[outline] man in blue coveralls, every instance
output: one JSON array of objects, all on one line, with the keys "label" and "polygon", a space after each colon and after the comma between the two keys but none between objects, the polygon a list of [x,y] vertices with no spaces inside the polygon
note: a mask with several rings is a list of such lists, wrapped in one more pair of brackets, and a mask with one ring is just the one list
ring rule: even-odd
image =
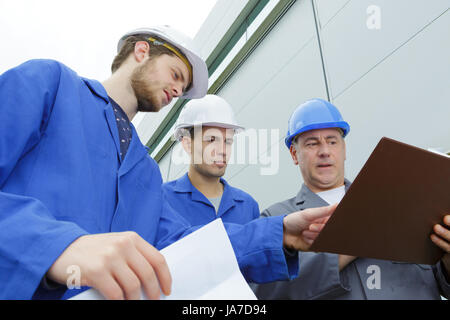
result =
[{"label": "man in blue coveralls", "polygon": [[[59,62],[48,60],[31,60],[0,75],[0,112],[2,119],[0,130],[0,237],[0,299],[67,298],[79,292],[66,287],[71,270],[78,270],[81,286],[95,287],[108,299],[138,299],[142,288],[149,298],[159,298],[161,289],[165,295],[170,293],[171,279],[167,264],[158,250],[194,230],[169,207],[163,210],[161,174],[157,165],[140,141],[130,121],[138,111],[157,112],[175,97],[200,98],[206,94],[208,78],[206,64],[198,55],[190,39],[169,27],[155,27],[136,30],[126,34],[120,39],[111,77],[102,83],[81,77]],[[320,227],[332,211],[333,207],[324,210],[314,210],[241,226],[232,224],[226,226],[240,266],[247,278],[259,282],[278,280],[295,276],[298,271],[298,258],[285,255],[284,248],[307,250],[317,233],[303,233],[315,221]],[[261,239],[270,229],[274,235],[263,244]],[[258,236],[248,237],[252,232]]]},{"label": "man in blue coveralls", "polygon": [[244,129],[235,120],[232,108],[223,98],[215,95],[207,95],[203,98],[189,101],[181,112],[176,124],[174,136],[180,141],[186,153],[190,155],[190,164],[188,172],[179,179],[163,184],[163,193],[166,201],[170,203],[175,210],[193,225],[204,225],[220,217],[225,222],[244,224],[259,217],[260,213],[258,204],[250,195],[243,191],[229,185],[222,177],[225,173],[230,157],[235,133]]},{"label": "man in blue coveralls", "polygon": [[[431,239],[447,253],[442,260],[435,266],[413,264],[327,253],[299,252],[300,270],[299,277],[293,280],[259,285],[255,291],[258,298],[263,299],[337,299],[342,300],[359,299],[440,299],[440,294],[448,298],[450,294],[450,283],[448,277],[450,249],[450,231],[439,225],[435,225]],[[344,164],[346,156],[345,137],[350,132],[350,127],[333,104],[321,99],[312,99],[298,106],[290,118],[288,132],[285,141],[295,165],[299,166],[304,182],[302,188],[295,197],[275,204],[263,211],[262,216],[269,217],[309,208],[324,206],[340,202],[351,183],[344,176]],[[379,285],[366,285],[372,276],[370,269],[374,266],[379,267]],[[444,217],[444,225],[450,226],[450,214]]]},{"label": "man in blue coveralls", "polygon": [[[160,191],[161,181],[159,168],[140,141],[130,121],[138,111],[157,111],[170,102],[173,97],[197,98],[206,95],[208,74],[205,63],[196,52],[189,38],[167,26],[138,30],[125,34],[119,42],[117,55],[112,65],[113,75],[102,84],[96,81],[83,78],[59,62],[48,60],[32,60],[2,74],[0,78],[0,113],[3,119],[0,128],[0,268],[0,298],[61,298],[67,288],[55,284],[66,284],[68,266],[76,266],[81,272],[81,286],[94,286],[108,298],[137,298],[140,282],[150,299],[159,297],[159,279],[163,292],[169,293],[171,280],[167,266],[161,254],[150,243],[155,243],[162,202]],[[64,298],[75,294],[77,290],[68,290]]]}]

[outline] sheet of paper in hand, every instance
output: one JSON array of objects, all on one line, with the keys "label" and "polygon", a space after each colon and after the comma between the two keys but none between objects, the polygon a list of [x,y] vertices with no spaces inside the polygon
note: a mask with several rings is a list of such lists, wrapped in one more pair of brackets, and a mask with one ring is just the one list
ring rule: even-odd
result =
[{"label": "sheet of paper in hand", "polygon": [[[170,296],[162,295],[161,299],[174,300],[255,300],[256,298],[240,271],[233,249],[221,219],[219,218],[160,251],[164,255],[172,277],[172,292]],[[91,289],[71,298],[75,300],[96,300],[105,298],[97,290]],[[142,294],[142,299],[146,299],[145,294]]]}]

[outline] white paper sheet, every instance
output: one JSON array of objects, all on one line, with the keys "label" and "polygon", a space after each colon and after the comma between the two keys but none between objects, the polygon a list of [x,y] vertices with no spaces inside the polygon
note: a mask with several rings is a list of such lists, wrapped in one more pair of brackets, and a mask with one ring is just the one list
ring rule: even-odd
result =
[{"label": "white paper sheet", "polygon": [[[161,250],[167,262],[172,278],[172,292],[170,296],[161,295],[161,299],[172,300],[233,300],[255,300],[256,297],[246,282],[239,269],[235,255],[221,219],[219,218],[180,240]],[[76,300],[92,300],[105,299],[96,289],[90,289],[72,298]],[[145,295],[141,295],[144,300]]]}]

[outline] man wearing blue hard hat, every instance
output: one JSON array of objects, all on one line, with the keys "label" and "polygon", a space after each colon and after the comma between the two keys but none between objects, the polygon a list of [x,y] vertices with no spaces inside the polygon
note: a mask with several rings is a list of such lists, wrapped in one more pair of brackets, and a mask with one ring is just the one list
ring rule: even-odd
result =
[{"label": "man wearing blue hard hat", "polygon": [[[300,273],[298,278],[291,281],[269,283],[257,286],[254,291],[259,299],[413,299],[440,299],[440,295],[448,297],[450,293],[450,285],[445,264],[441,262],[434,266],[419,265],[364,258],[328,253],[301,252],[299,256]],[[304,182],[298,194],[294,197],[271,206],[262,212],[262,216],[266,217],[338,203],[344,196],[350,185],[344,174],[344,165],[346,157],[345,138],[350,130],[349,124],[345,122],[337,108],[329,102],[321,99],[312,99],[298,106],[289,119],[285,143],[289,150],[294,164],[299,166]],[[368,271],[368,266],[379,266],[381,278],[379,286],[371,287],[367,286],[367,278],[373,274]]]}]

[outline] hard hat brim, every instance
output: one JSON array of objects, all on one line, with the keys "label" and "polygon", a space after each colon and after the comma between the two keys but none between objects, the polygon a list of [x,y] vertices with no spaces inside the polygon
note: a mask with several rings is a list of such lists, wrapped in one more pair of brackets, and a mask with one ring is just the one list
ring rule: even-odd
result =
[{"label": "hard hat brim", "polygon": [[343,137],[344,137],[349,133],[350,129],[350,127],[348,123],[344,121],[340,121],[336,122],[332,122],[322,123],[311,124],[304,127],[303,127],[285,138],[285,144],[289,149],[291,145],[294,138],[300,134],[309,131],[318,129],[322,129],[337,128],[342,129],[343,133]]},{"label": "hard hat brim", "polygon": [[201,98],[205,96],[207,92],[208,88],[208,70],[206,64],[202,59],[192,52],[185,48],[179,48],[185,55],[191,64],[193,73],[192,78],[192,83],[190,89],[183,94],[181,98],[188,99],[192,99]]},{"label": "hard hat brim", "polygon": [[224,123],[216,122],[210,122],[208,123],[202,123],[191,125],[193,124],[179,124],[175,129],[173,136],[175,140],[179,140],[181,139],[183,135],[183,131],[186,129],[198,126],[202,126],[203,127],[207,126],[223,128],[228,129],[233,129],[235,132],[235,134],[242,133],[240,132],[245,131],[245,128],[241,126]]}]

